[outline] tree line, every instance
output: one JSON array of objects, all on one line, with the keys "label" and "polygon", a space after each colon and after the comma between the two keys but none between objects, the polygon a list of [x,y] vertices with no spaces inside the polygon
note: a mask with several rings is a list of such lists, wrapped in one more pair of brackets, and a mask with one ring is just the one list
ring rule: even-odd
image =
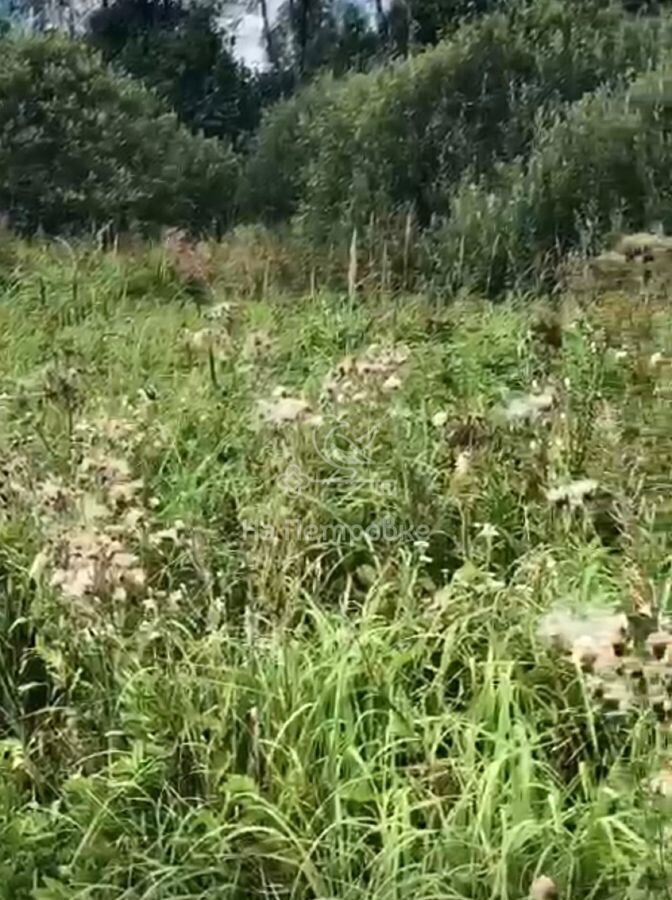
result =
[{"label": "tree line", "polygon": [[[235,28],[222,26],[223,8],[174,0],[109,0],[86,17],[86,32],[73,38],[58,34],[27,36],[15,28],[0,39],[0,212],[20,232],[74,233],[108,228],[154,233],[167,224],[217,234],[243,221],[282,227],[306,246],[346,259],[355,231],[360,252],[392,279],[411,265],[431,283],[452,290],[467,282],[495,294],[553,267],[558,255],[579,244],[596,243],[614,225],[642,228],[655,221],[672,230],[672,148],[665,69],[672,45],[672,19],[662,5],[623,0],[396,0],[371,10],[319,0],[288,0],[272,22],[262,6],[267,66],[252,72],[236,55]],[[631,88],[649,78],[654,87],[650,107],[635,104]]]}]

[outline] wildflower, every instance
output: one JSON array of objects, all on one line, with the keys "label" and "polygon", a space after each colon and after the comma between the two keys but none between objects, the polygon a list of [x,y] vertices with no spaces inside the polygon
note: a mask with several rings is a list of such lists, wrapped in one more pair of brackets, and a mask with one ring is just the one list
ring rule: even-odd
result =
[{"label": "wildflower", "polygon": [[434,427],[439,429],[444,427],[448,420],[448,413],[445,411],[439,411],[432,416],[431,422]]},{"label": "wildflower", "polygon": [[71,507],[73,499],[72,493],[65,488],[65,486],[56,481],[47,480],[41,487],[40,492],[42,503],[47,510],[57,513],[64,513]]},{"label": "wildflower", "polygon": [[355,361],[352,355],[346,355],[338,364],[336,368],[336,374],[340,377],[345,377],[351,374],[355,367]]},{"label": "wildflower", "polygon": [[233,306],[230,302],[224,301],[207,308],[206,309],[203,316],[210,321],[218,322],[227,321],[231,315],[233,310]]},{"label": "wildflower", "polygon": [[168,542],[178,545],[180,541],[180,536],[177,528],[175,527],[158,530],[150,536],[149,541],[152,546],[158,547],[162,544]]},{"label": "wildflower", "polygon": [[146,576],[136,555],[127,551],[120,542],[106,534],[91,531],[67,534],[59,548],[59,563],[52,574],[51,585],[60,589],[64,596],[74,600],[81,600],[88,597],[123,599],[130,593],[135,595],[144,591]]},{"label": "wildflower", "polygon": [[128,510],[125,514],[123,520],[123,525],[126,530],[132,532],[138,529],[143,524],[145,516],[145,511],[137,506]]},{"label": "wildflower", "polygon": [[210,327],[194,331],[186,331],[184,335],[184,344],[187,350],[196,354],[204,354],[211,353],[218,356],[223,357],[227,356],[231,350],[231,341],[229,335],[224,331]]},{"label": "wildflower", "polygon": [[324,421],[324,418],[321,414],[311,413],[304,418],[303,422],[307,425],[313,427],[318,427],[322,425]]},{"label": "wildflower", "polygon": [[667,698],[664,692],[658,691],[649,697],[649,705],[656,718],[659,723],[664,723],[668,717],[669,711],[669,706]]},{"label": "wildflower", "polygon": [[641,660],[635,657],[629,657],[624,659],[621,671],[627,680],[637,685],[641,685],[645,678],[645,671]]},{"label": "wildflower", "polygon": [[[628,627],[627,617],[621,613],[614,613],[610,610],[599,609],[591,611],[587,616],[578,616],[570,610],[557,608],[546,614],[541,620],[538,631],[539,637],[558,649],[572,651],[576,659],[580,659],[584,651],[591,647],[594,651],[594,661],[600,660],[600,666],[609,663],[624,651]],[[576,642],[583,641],[582,645]]]},{"label": "wildflower", "polygon": [[499,534],[498,530],[495,526],[490,523],[485,523],[480,526],[477,537],[487,541],[491,541],[495,539]]},{"label": "wildflower", "polygon": [[256,331],[249,334],[246,338],[244,352],[247,357],[262,357],[267,355],[273,350],[273,342],[267,332],[263,331]]},{"label": "wildflower", "polygon": [[401,380],[398,376],[394,375],[390,375],[382,384],[382,390],[385,392],[396,392],[400,388],[402,384]]},{"label": "wildflower", "polygon": [[642,232],[621,236],[614,250],[619,253],[629,262],[639,259],[643,262],[650,262],[657,256],[664,255],[670,249],[670,238],[654,232]]},{"label": "wildflower", "polygon": [[660,352],[654,352],[650,357],[648,362],[649,370],[654,371],[660,367],[664,360],[664,355]]},{"label": "wildflower", "polygon": [[632,696],[628,687],[624,682],[619,680],[613,682],[606,686],[602,698],[605,708],[617,712],[623,712],[629,707],[632,701]]},{"label": "wildflower", "polygon": [[575,639],[572,646],[572,661],[583,671],[592,673],[599,655],[599,650],[596,642],[590,635],[583,635]]},{"label": "wildflower", "polygon": [[330,399],[339,404],[347,402],[362,402],[371,398],[371,391],[379,390],[386,394],[396,392],[402,386],[401,368],[408,358],[408,350],[400,347],[385,351],[373,343],[358,359],[350,355],[343,358],[325,380],[323,391]]},{"label": "wildflower", "polygon": [[471,467],[471,454],[467,449],[458,454],[455,464],[454,475],[458,478],[464,478],[469,474]]},{"label": "wildflower", "polygon": [[108,497],[111,505],[118,508],[130,506],[135,500],[137,495],[143,491],[144,483],[141,479],[137,479],[111,485],[108,491]]}]

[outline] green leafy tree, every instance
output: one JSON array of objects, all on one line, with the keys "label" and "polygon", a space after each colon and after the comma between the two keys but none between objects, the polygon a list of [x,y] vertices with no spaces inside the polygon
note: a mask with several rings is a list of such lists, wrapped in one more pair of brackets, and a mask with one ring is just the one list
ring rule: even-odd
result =
[{"label": "green leafy tree", "polygon": [[433,260],[432,281],[454,288],[464,285],[494,295],[515,287],[529,287],[547,279],[552,283],[555,267],[568,251],[579,246],[592,253],[601,248],[606,236],[613,231],[642,231],[658,224],[669,234],[672,224],[672,81],[664,71],[654,71],[639,78],[629,90],[595,92],[574,104],[566,117],[558,118],[537,132],[527,164],[514,163],[500,170],[497,185],[463,182],[452,199],[450,217],[446,225],[427,237],[428,257]]},{"label": "green leafy tree", "polygon": [[353,2],[340,3],[333,0],[288,0],[281,7],[275,24],[267,33],[267,46],[277,69],[288,69],[294,73],[297,84],[325,71],[339,76],[351,70],[363,70],[381,49],[380,37],[373,24],[359,6]]},{"label": "green leafy tree", "polygon": [[118,227],[172,225],[201,229],[229,221],[237,177],[236,159],[227,144],[189,134],[156,96],[130,79],[113,74],[96,54],[81,44],[55,37],[2,41],[0,59],[0,208],[17,228],[27,232],[41,228],[48,232],[73,231],[114,222]]},{"label": "green leafy tree", "polygon": [[260,123],[260,97],[254,77],[235,56],[233,38],[227,35],[218,24],[219,9],[213,4],[186,4],[178,0],[117,0],[92,14],[89,24],[90,39],[108,61],[141,80],[164,97],[186,125],[209,136],[226,137],[239,146]]},{"label": "green leafy tree", "polygon": [[390,46],[396,52],[406,55],[414,47],[422,47],[435,44],[458,26],[461,21],[479,16],[494,10],[496,6],[501,5],[501,0],[394,0],[386,17]]}]

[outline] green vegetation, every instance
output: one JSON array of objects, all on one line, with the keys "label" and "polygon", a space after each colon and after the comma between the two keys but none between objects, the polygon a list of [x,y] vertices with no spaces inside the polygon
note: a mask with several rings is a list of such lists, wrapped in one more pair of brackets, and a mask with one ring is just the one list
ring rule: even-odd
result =
[{"label": "green vegetation", "polygon": [[167,0],[113,0],[93,13],[79,38],[16,35],[14,9],[0,33],[0,742],[0,900],[603,900],[669,900],[672,797],[672,505],[672,327],[668,299],[672,273],[671,21],[660,4],[595,0],[400,0],[366,11],[324,0],[291,0],[272,22],[260,3],[269,70],[253,73],[237,60],[226,8]]},{"label": "green vegetation", "polygon": [[352,304],[337,295],[237,297],[227,304],[232,248],[171,242],[165,247],[106,254],[76,247],[24,245],[6,237],[2,243],[3,296],[0,305],[0,531],[0,897],[15,900],[175,898],[524,898],[542,873],[556,882],[563,898],[661,898],[669,889],[669,700],[606,706],[593,698],[591,678],[543,639],[549,611],[623,610],[634,632],[669,612],[672,328],[664,300],[615,293],[586,300],[568,294],[556,307],[510,301],[495,308],[473,300],[445,308],[411,296]]},{"label": "green vegetation", "polygon": [[[655,65],[670,45],[667,19],[630,19],[617,7],[543,0],[530,4],[515,4],[507,13],[495,13],[460,28],[452,38],[407,61],[335,82],[328,80],[272,110],[259,135],[259,160],[253,155],[248,166],[254,186],[265,176],[281,180],[270,196],[280,196],[269,212],[285,216],[293,206],[311,239],[349,236],[353,226],[363,229],[372,216],[381,221],[383,235],[386,219],[412,211],[422,226],[447,213],[455,187],[465,172],[471,181],[484,175],[488,183],[498,162],[526,158],[540,123],[564,114],[565,104],[599,88],[623,83],[634,72]],[[283,149],[289,141],[299,147],[294,164],[287,164]],[[270,210],[266,208],[253,207],[254,215]],[[278,148],[277,166],[271,148]]]},{"label": "green vegetation", "polygon": [[125,229],[176,224],[203,229],[228,221],[236,188],[237,162],[226,144],[194,136],[178,125],[175,117],[156,97],[128,78],[113,75],[89,49],[52,36],[45,39],[4,39],[0,61],[0,207],[14,228],[30,233],[39,230],[65,233],[109,226]]},{"label": "green vegetation", "polygon": [[[452,296],[464,289],[500,298],[510,290],[547,290],[566,252],[594,252],[614,231],[670,229],[669,64],[672,32],[669,15],[660,9],[635,16],[619,3],[534,0],[482,5],[447,27],[427,26],[427,33],[446,34],[444,40],[401,58],[392,54],[394,15],[391,11],[385,53],[377,53],[343,77],[344,60],[318,63],[337,30],[356,57],[371,35],[353,22],[349,38],[325,6],[315,7],[314,34],[304,47],[299,39],[300,22],[279,24],[269,37],[278,65],[254,76],[233,58],[232,46],[218,32],[216,7],[138,6],[135,0],[120,0],[92,16],[89,39],[102,55],[83,44],[54,37],[0,38],[4,50],[0,74],[0,206],[20,232],[78,233],[104,229],[109,236],[176,225],[198,235],[217,234],[244,223],[271,228],[267,243],[283,235],[297,256],[328,276],[331,286],[341,290],[354,237],[363,282]],[[434,21],[435,7],[418,5],[417,21]]]}]

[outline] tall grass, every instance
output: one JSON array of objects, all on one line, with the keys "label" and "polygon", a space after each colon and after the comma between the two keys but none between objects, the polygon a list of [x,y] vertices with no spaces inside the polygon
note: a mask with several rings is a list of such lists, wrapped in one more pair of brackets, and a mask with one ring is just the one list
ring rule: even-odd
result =
[{"label": "tall grass", "polygon": [[[7,898],[381,898],[522,898],[541,873],[553,878],[566,898],[666,897],[669,812],[650,781],[667,764],[667,737],[646,712],[609,716],[591,701],[586,678],[539,637],[539,620],[550,609],[632,608],[644,594],[664,610],[669,602],[669,530],[665,527],[671,434],[667,415],[672,335],[665,306],[612,295],[586,309],[569,297],[562,306],[560,344],[543,338],[558,311],[513,300],[496,308],[474,302],[441,309],[420,298],[355,304],[325,293],[305,301],[276,296],[226,307],[224,325],[204,320],[226,289],[215,280],[203,309],[160,249],[105,255],[88,249],[13,245],[0,312],[0,449],[3,460],[0,570],[0,897]],[[138,591],[79,591],[52,573],[79,563],[63,554],[74,528],[117,537],[146,577]],[[356,386],[369,397],[320,400],[326,375],[347,393],[348,355],[382,366],[386,346],[409,353],[388,386],[369,368]],[[586,475],[598,480],[604,493],[571,513],[549,505],[547,488]],[[278,384],[322,419],[263,423],[256,401],[271,403]],[[556,406],[539,420],[511,422],[505,412],[510,399],[535,390],[555,391]],[[199,355],[193,334],[224,328],[231,341]]]}]

